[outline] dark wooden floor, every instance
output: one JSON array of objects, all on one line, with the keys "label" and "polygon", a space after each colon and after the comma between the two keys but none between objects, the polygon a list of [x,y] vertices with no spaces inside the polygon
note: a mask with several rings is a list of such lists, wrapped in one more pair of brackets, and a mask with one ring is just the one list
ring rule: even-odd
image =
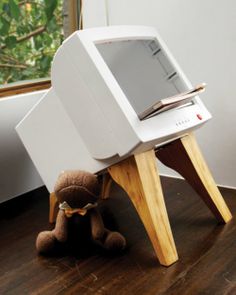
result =
[{"label": "dark wooden floor", "polygon": [[[112,196],[110,200],[105,201],[101,209],[106,222],[111,222],[113,227],[117,227],[127,237],[128,247],[122,255],[115,257],[108,256],[95,250],[78,253],[77,257],[70,256],[49,258],[37,256],[34,245],[36,236],[39,231],[50,228],[48,221],[48,195],[45,187],[36,191],[1,205],[0,212],[0,294],[123,294],[210,294],[236,294],[236,224],[235,220],[224,226],[218,224],[206,207],[198,197],[184,181],[165,178],[162,179],[166,202],[171,224],[179,255],[179,261],[168,268],[159,265],[151,245],[137,215],[128,198],[123,191],[114,185],[112,189]],[[236,211],[236,190],[222,189],[223,194],[234,216]]]}]

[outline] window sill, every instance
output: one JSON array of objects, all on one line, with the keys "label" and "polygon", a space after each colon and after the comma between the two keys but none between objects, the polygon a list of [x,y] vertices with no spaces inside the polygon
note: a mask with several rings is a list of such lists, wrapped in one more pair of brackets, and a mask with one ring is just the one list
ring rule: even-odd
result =
[{"label": "window sill", "polygon": [[47,89],[51,87],[51,80],[49,79],[42,79],[40,80],[24,81],[16,83],[13,83],[5,86],[1,86],[0,89],[0,98],[25,93],[42,90]]}]

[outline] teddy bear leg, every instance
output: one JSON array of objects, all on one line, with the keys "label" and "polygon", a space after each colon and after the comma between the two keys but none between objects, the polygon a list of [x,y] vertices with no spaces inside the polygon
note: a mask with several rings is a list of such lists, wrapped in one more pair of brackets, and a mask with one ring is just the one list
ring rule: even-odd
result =
[{"label": "teddy bear leg", "polygon": [[103,247],[108,250],[113,252],[117,252],[121,251],[125,248],[126,244],[126,240],[123,235],[122,235],[118,232],[112,231],[108,231],[110,230],[105,229],[105,237]]},{"label": "teddy bear leg", "polygon": [[51,231],[43,231],[38,234],[36,241],[36,246],[37,252],[42,254],[46,254],[53,251],[55,247],[56,241],[56,239],[54,233]]}]

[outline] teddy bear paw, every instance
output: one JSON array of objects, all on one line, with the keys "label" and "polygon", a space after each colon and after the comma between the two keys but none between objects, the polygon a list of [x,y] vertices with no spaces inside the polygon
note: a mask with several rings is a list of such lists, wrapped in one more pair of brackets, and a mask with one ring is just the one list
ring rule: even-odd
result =
[{"label": "teddy bear paw", "polygon": [[54,235],[51,231],[44,231],[39,233],[37,238],[36,241],[36,248],[38,253],[45,254],[50,252],[53,251],[54,247],[55,247],[56,239]]},{"label": "teddy bear paw", "polygon": [[106,249],[113,252],[118,252],[122,251],[125,247],[126,245],[126,241],[124,237],[120,233],[116,232],[109,232],[109,233],[106,238],[104,244],[105,249]]}]

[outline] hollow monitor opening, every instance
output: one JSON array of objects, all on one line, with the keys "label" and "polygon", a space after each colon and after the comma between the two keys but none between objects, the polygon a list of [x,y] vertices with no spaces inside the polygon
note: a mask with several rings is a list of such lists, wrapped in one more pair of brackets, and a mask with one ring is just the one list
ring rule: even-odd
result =
[{"label": "hollow monitor opening", "polygon": [[154,103],[161,99],[172,96],[187,90],[189,90],[179,75],[173,64],[168,57],[156,39],[150,39],[146,40],[118,40],[94,44],[96,47],[123,91],[136,113],[139,114],[144,111]]}]

